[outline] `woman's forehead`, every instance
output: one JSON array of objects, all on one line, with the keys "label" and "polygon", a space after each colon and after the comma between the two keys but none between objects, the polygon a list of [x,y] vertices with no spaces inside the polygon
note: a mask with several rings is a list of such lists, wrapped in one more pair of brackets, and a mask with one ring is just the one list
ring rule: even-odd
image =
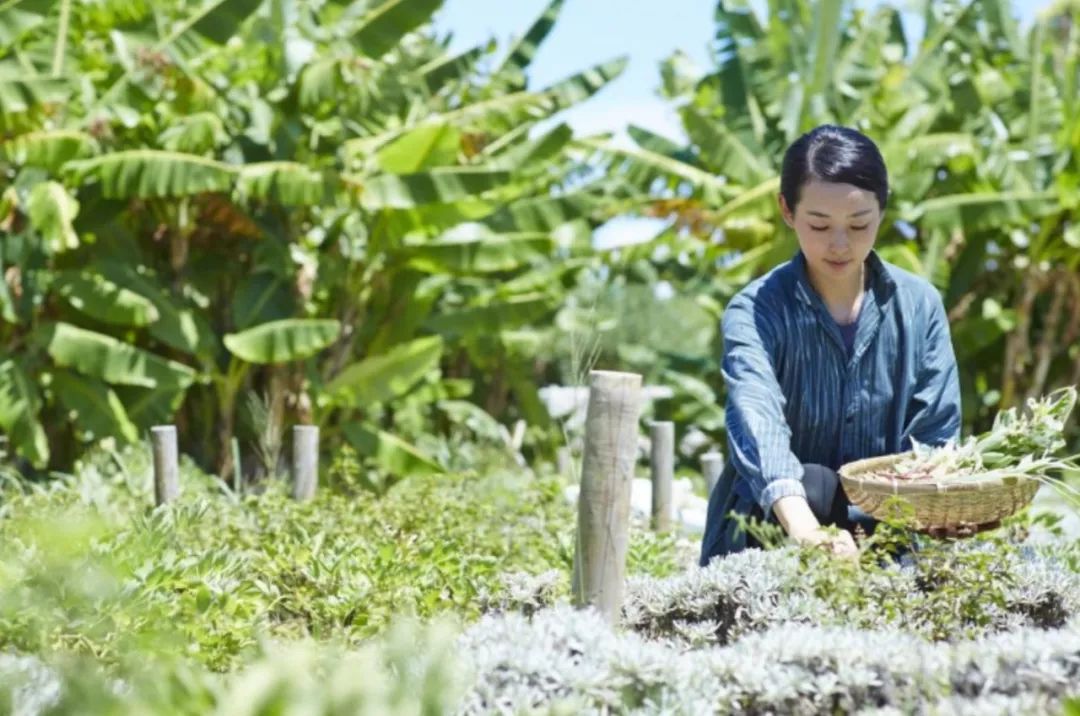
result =
[{"label": "woman's forehead", "polygon": [[802,187],[798,209],[806,214],[832,217],[869,216],[878,211],[878,203],[874,193],[851,184],[812,180]]}]

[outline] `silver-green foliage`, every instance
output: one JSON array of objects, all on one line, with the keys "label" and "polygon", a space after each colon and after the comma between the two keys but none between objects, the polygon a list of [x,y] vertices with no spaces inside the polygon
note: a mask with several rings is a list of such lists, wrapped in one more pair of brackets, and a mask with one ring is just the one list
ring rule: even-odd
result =
[{"label": "silver-green foliage", "polygon": [[530,708],[565,713],[656,713],[825,714],[891,707],[905,713],[935,713],[928,705],[938,704],[941,713],[988,713],[991,707],[1026,705],[1025,713],[1049,713],[1080,679],[1080,621],[1074,620],[1058,631],[1027,628],[954,644],[930,642],[894,629],[864,630],[845,627],[787,623],[745,637],[726,647],[698,649],[647,639],[635,632],[613,631],[597,615],[560,605],[529,618],[517,614],[485,618],[463,635],[461,643],[473,662],[476,678],[463,707],[464,713],[516,713]]}]

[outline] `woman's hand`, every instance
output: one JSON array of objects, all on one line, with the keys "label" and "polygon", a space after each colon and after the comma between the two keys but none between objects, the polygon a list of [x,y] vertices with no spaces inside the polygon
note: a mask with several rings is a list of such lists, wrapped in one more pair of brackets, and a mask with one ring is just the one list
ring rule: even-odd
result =
[{"label": "woman's hand", "polygon": [[773,506],[773,512],[789,536],[801,544],[826,548],[833,554],[855,559],[859,553],[851,534],[845,530],[834,531],[822,527],[814,515],[805,498],[796,496],[789,496],[777,500]]},{"label": "woman's hand", "polygon": [[798,541],[802,543],[823,548],[835,555],[854,559],[858,557],[859,551],[850,532],[840,529],[835,531],[821,527]]}]

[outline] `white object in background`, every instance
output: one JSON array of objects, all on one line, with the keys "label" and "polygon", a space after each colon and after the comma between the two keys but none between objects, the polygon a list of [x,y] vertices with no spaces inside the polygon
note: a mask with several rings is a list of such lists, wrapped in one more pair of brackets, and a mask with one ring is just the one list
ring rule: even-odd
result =
[{"label": "white object in background", "polygon": [[[692,480],[684,477],[674,480],[672,490],[674,524],[682,531],[688,533],[700,533],[704,531],[707,512],[707,500],[692,493]],[[652,486],[649,478],[634,478],[632,482],[630,503],[631,513],[646,520],[651,516]],[[578,485],[570,485],[565,488],[564,495],[570,504],[576,504],[578,496]]]}]

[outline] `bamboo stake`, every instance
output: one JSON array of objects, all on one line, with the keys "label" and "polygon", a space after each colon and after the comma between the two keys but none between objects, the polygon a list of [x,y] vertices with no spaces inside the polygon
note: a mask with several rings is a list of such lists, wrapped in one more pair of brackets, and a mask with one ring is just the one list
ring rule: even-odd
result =
[{"label": "bamboo stake", "polygon": [[176,427],[172,425],[161,425],[151,427],[151,438],[153,457],[155,497],[155,504],[159,506],[176,499],[179,495],[178,449]]},{"label": "bamboo stake", "polygon": [[589,400],[587,410],[573,581],[574,602],[577,606],[594,606],[611,624],[619,617],[623,595],[632,481],[636,459],[641,380],[641,375],[606,371],[591,371]]},{"label": "bamboo stake", "polygon": [[674,458],[674,423],[669,421],[653,422],[650,427],[650,469],[652,486],[651,501],[651,525],[654,531],[665,532],[671,529],[673,508],[672,501]]},{"label": "bamboo stake", "polygon": [[293,428],[293,496],[297,500],[309,500],[315,496],[318,480],[318,452],[319,430],[318,426],[308,425],[298,425]]}]

